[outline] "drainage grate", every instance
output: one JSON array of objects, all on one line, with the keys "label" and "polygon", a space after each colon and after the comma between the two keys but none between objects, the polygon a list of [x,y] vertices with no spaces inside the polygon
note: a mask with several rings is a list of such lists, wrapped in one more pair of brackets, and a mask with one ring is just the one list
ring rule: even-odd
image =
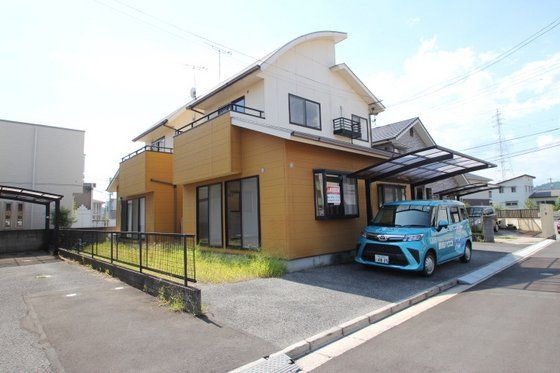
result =
[{"label": "drainage grate", "polygon": [[293,373],[300,372],[301,369],[288,355],[279,353],[269,356],[267,356],[254,362],[234,370],[230,373]]}]

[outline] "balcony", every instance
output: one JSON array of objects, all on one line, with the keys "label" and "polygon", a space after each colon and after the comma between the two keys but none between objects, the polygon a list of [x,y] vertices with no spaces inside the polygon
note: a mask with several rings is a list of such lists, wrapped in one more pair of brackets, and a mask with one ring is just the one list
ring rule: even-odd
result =
[{"label": "balcony", "polygon": [[164,147],[153,145],[147,145],[121,158],[121,163],[129,159],[134,157],[147,151],[163,153],[169,153],[169,154],[173,153],[173,149],[171,148]]},{"label": "balcony", "polygon": [[252,108],[234,104],[228,104],[194,121],[189,123],[182,127],[176,130],[176,135],[178,135],[196,127],[202,124],[212,120],[226,113],[231,112],[241,113],[246,115],[263,119],[265,118],[264,111]]},{"label": "balcony", "polygon": [[123,157],[119,169],[119,188],[118,193],[120,197],[126,197],[144,194],[154,191],[161,182],[172,182],[173,153],[173,149],[157,146],[147,145]]},{"label": "balcony", "polygon": [[333,129],[334,129],[333,133],[336,135],[347,137],[352,139],[361,138],[361,127],[360,122],[349,119],[344,117],[341,117],[333,119]]}]

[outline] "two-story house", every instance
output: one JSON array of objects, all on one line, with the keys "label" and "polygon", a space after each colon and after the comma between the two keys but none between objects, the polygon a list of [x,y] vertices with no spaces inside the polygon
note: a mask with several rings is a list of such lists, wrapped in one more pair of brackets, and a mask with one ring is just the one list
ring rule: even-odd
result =
[{"label": "two-story house", "polygon": [[[231,251],[260,248],[265,252],[292,259],[335,253],[352,249],[367,220],[366,205],[375,211],[383,202],[412,197],[410,183],[380,180],[360,184],[352,173],[395,158],[393,150],[373,146],[370,118],[384,111],[382,103],[344,63],[335,63],[335,45],[346,38],[346,33],[326,31],[312,33],[296,38],[209,92],[180,108],[134,139],[147,145],[123,158],[119,170],[107,190],[117,192],[119,200],[118,221],[122,230],[195,233],[199,245]],[[463,159],[453,163],[419,169],[422,175],[460,172],[464,165],[481,164]],[[449,159],[435,149],[425,153],[438,159]],[[411,170],[411,165],[405,165],[402,170]]]},{"label": "two-story house", "polygon": [[506,180],[500,181],[494,185],[499,188],[490,192],[492,205],[507,209],[521,209],[525,208],[525,204],[533,192],[533,181],[535,177],[527,174],[523,174]]}]

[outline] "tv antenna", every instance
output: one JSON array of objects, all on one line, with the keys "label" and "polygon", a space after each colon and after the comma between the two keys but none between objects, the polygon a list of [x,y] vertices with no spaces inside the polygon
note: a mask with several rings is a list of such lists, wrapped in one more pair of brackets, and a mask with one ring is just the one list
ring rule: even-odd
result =
[{"label": "tv antenna", "polygon": [[212,45],[211,47],[218,52],[218,81],[221,81],[221,56],[222,54],[227,55],[231,55],[232,53],[231,51],[217,47],[217,46]]},{"label": "tv antenna", "polygon": [[190,91],[191,98],[194,99],[196,98],[196,72],[199,71],[207,71],[207,67],[206,66],[190,64],[186,64],[184,65],[192,69],[193,73],[193,86]]}]

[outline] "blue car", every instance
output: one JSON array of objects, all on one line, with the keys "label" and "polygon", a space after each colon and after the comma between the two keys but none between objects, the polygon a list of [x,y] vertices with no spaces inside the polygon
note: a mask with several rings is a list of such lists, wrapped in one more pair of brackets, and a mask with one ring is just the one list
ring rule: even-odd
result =
[{"label": "blue car", "polygon": [[398,201],[385,204],[370,224],[363,231],[358,244],[356,262],[366,265],[420,272],[426,276],[432,276],[438,265],[452,260],[459,259],[466,264],[470,261],[472,254],[472,234],[465,205],[461,202],[450,200],[418,200],[414,201]]}]

